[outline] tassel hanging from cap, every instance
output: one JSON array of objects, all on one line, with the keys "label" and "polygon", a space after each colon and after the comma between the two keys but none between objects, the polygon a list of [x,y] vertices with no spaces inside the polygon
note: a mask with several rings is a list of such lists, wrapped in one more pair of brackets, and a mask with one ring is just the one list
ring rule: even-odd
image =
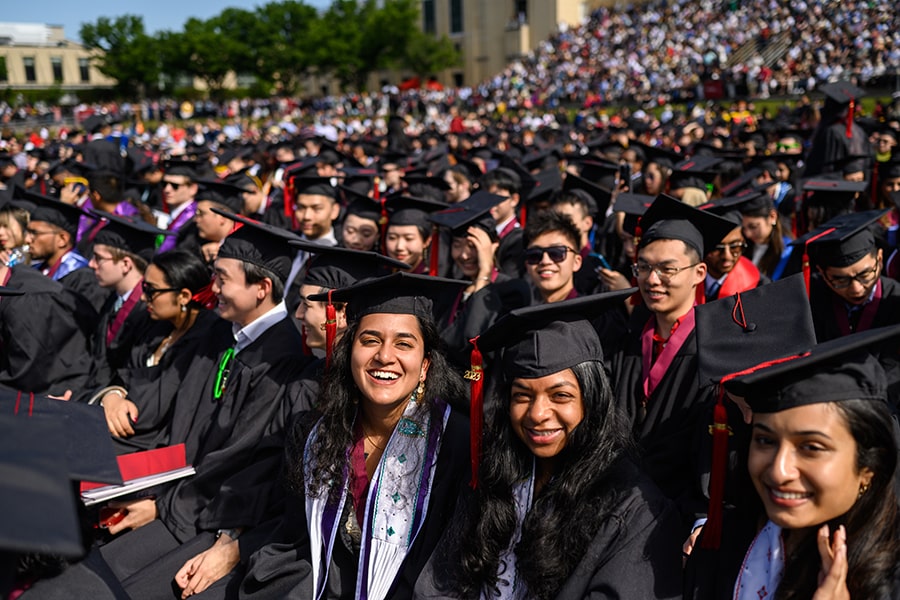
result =
[{"label": "tassel hanging from cap", "polygon": [[471,480],[469,484],[472,489],[477,489],[482,445],[482,435],[484,415],[483,398],[483,358],[477,344],[478,336],[470,340],[473,346],[471,354],[471,367],[464,375],[466,379],[470,381],[470,443],[471,465]]},{"label": "tassel hanging from cap", "polygon": [[305,326],[301,328],[301,334],[302,352],[304,356],[308,357],[313,355],[312,351],[307,342],[307,334]]},{"label": "tassel hanging from cap", "polygon": [[212,289],[215,279],[213,278],[208,284],[193,294],[191,300],[206,309],[209,310],[216,308],[218,301],[217,296]]},{"label": "tassel hanging from cap", "polygon": [[298,228],[299,224],[296,217],[294,205],[295,201],[295,190],[293,181],[294,177],[288,176],[287,180],[284,187],[284,215],[292,224],[292,229],[296,230]]},{"label": "tassel hanging from cap", "polygon": [[725,466],[727,458],[727,442],[730,434],[728,424],[727,413],[724,403],[724,386],[720,383],[713,415],[713,424],[710,429],[713,438],[712,451],[712,460],[709,484],[709,503],[701,547],[711,549],[718,549],[721,541],[722,525],[722,515],[724,495]]},{"label": "tassel hanging from cap", "polygon": [[336,310],[332,301],[332,296],[333,290],[328,290],[328,301],[326,307],[326,319],[325,323],[326,343],[326,369],[330,368],[333,352],[333,348],[336,336],[337,329]]},{"label": "tassel hanging from cap", "polygon": [[432,231],[429,249],[429,270],[428,274],[433,277],[438,275],[440,247],[439,240],[439,232],[437,226],[434,226]]},{"label": "tassel hanging from cap", "polygon": [[525,202],[521,200],[521,205],[519,209],[519,222],[521,227],[525,227],[527,215],[527,207]]},{"label": "tassel hanging from cap", "polygon": [[852,127],[854,122],[855,112],[855,101],[852,97],[849,102],[846,120],[846,138],[852,138]]},{"label": "tassel hanging from cap", "polygon": [[808,239],[805,243],[802,258],[802,270],[808,297],[810,292],[810,286],[811,274],[810,261],[808,251],[808,247],[810,243],[826,235],[835,231],[835,228],[830,228]]},{"label": "tassel hanging from cap", "polygon": [[[389,219],[386,204],[386,196],[379,199],[380,207],[380,215],[379,222],[381,254],[386,255],[386,231]],[[376,193],[376,199],[377,197],[377,191]]]}]

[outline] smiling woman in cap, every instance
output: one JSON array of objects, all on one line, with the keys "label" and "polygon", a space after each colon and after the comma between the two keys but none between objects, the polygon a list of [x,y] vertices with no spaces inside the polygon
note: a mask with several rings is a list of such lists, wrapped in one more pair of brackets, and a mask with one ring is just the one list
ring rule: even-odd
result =
[{"label": "smiling woman in cap", "polygon": [[[633,289],[511,311],[476,341],[481,351],[497,351],[495,394],[487,404],[483,459],[473,478],[474,492],[458,512],[458,522],[416,587],[421,597],[580,598],[596,597],[637,598],[680,598],[681,572],[678,549],[681,542],[676,510],[631,460],[628,426],[619,418],[604,367],[600,339],[589,321],[621,303]],[[480,408],[473,402],[472,423],[480,420]],[[473,426],[473,442],[481,440]]]},{"label": "smiling woman in cap", "polygon": [[461,482],[467,479],[469,462],[466,419],[450,407],[465,400],[465,388],[444,359],[433,315],[434,300],[467,283],[400,272],[386,277],[365,280],[347,288],[309,297],[313,300],[347,304],[348,327],[336,345],[330,368],[326,372],[319,408],[321,416],[308,437],[299,433],[286,455],[293,497],[289,501],[305,507],[305,522],[294,523],[282,544],[267,545],[251,559],[251,568],[242,588],[249,598],[282,598],[300,589],[317,597],[411,598],[411,586],[448,524]]}]

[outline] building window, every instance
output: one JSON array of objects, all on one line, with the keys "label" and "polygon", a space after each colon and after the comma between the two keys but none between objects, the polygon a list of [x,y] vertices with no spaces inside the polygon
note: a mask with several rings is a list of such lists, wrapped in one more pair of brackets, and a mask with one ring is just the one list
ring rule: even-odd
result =
[{"label": "building window", "polygon": [[450,33],[460,33],[464,31],[463,18],[463,0],[450,0]]},{"label": "building window", "polygon": [[423,26],[424,32],[431,34],[437,33],[436,32],[435,0],[423,0],[422,4]]},{"label": "building window", "polygon": [[514,19],[520,24],[524,24],[528,22],[528,0],[514,0]]},{"label": "building window", "polygon": [[63,72],[62,57],[51,57],[51,63],[53,75],[54,82],[59,83],[63,82]]},{"label": "building window", "polygon": [[23,64],[25,72],[25,78],[28,83],[32,83],[36,82],[35,60],[34,57],[23,57]]},{"label": "building window", "polygon": [[88,83],[90,80],[90,62],[89,58],[79,58],[79,63],[80,79],[82,83]]},{"label": "building window", "polygon": [[0,56],[0,82],[6,82],[8,79],[8,74],[6,61],[6,57]]}]

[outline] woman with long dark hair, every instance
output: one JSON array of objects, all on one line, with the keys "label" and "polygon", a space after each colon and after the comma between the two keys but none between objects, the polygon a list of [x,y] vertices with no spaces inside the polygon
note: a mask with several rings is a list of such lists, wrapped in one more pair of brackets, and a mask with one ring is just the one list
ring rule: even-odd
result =
[{"label": "woman with long dark hair", "polygon": [[276,543],[265,546],[250,559],[249,572],[242,584],[242,598],[332,598],[365,597],[372,599],[411,597],[412,586],[442,534],[453,511],[461,482],[467,479],[469,468],[466,418],[450,407],[465,398],[465,387],[442,355],[440,338],[432,314],[432,299],[466,283],[401,273],[366,281],[310,299],[315,301],[346,302],[349,324],[336,346],[323,383],[319,418],[308,435],[299,427],[287,452],[289,495],[285,519]]},{"label": "woman with long dark hair", "polygon": [[821,344],[798,358],[751,370],[725,384],[727,391],[744,399],[753,411],[752,432],[747,458],[747,471],[760,500],[726,512],[721,531],[721,548],[704,542],[710,528],[708,523],[688,561],[685,598],[753,598],[800,599],[861,598],[883,600],[900,598],[900,512],[895,486],[898,452],[894,422],[886,401],[886,378],[881,365],[864,349],[900,334],[900,326],[867,331]]},{"label": "woman with long dark hair", "polygon": [[594,316],[625,299],[633,289],[512,311],[478,340],[480,350],[502,352],[495,365],[500,379],[486,414],[483,460],[473,481],[477,486],[459,513],[459,518],[416,588],[421,598],[680,598],[681,572],[677,513],[672,505],[633,462],[629,432],[618,415],[603,364],[599,337],[584,316]]}]

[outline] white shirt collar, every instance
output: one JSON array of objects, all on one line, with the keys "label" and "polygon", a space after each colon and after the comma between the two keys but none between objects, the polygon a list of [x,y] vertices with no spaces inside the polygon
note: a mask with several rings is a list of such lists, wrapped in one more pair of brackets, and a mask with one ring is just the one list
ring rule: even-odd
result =
[{"label": "white shirt collar", "polygon": [[170,222],[175,221],[181,213],[185,211],[190,206],[193,204],[193,200],[190,200],[176,207],[171,208],[170,215]]},{"label": "white shirt collar", "polygon": [[287,309],[283,299],[280,303],[250,323],[243,327],[236,323],[233,324],[233,333],[235,340],[235,352],[238,353],[258,339],[264,332],[277,323],[287,317]]},{"label": "white shirt collar", "polygon": [[497,234],[499,235],[509,224],[510,223],[515,220],[516,216],[514,214],[513,216],[503,222],[504,223],[497,224],[496,229]]}]

